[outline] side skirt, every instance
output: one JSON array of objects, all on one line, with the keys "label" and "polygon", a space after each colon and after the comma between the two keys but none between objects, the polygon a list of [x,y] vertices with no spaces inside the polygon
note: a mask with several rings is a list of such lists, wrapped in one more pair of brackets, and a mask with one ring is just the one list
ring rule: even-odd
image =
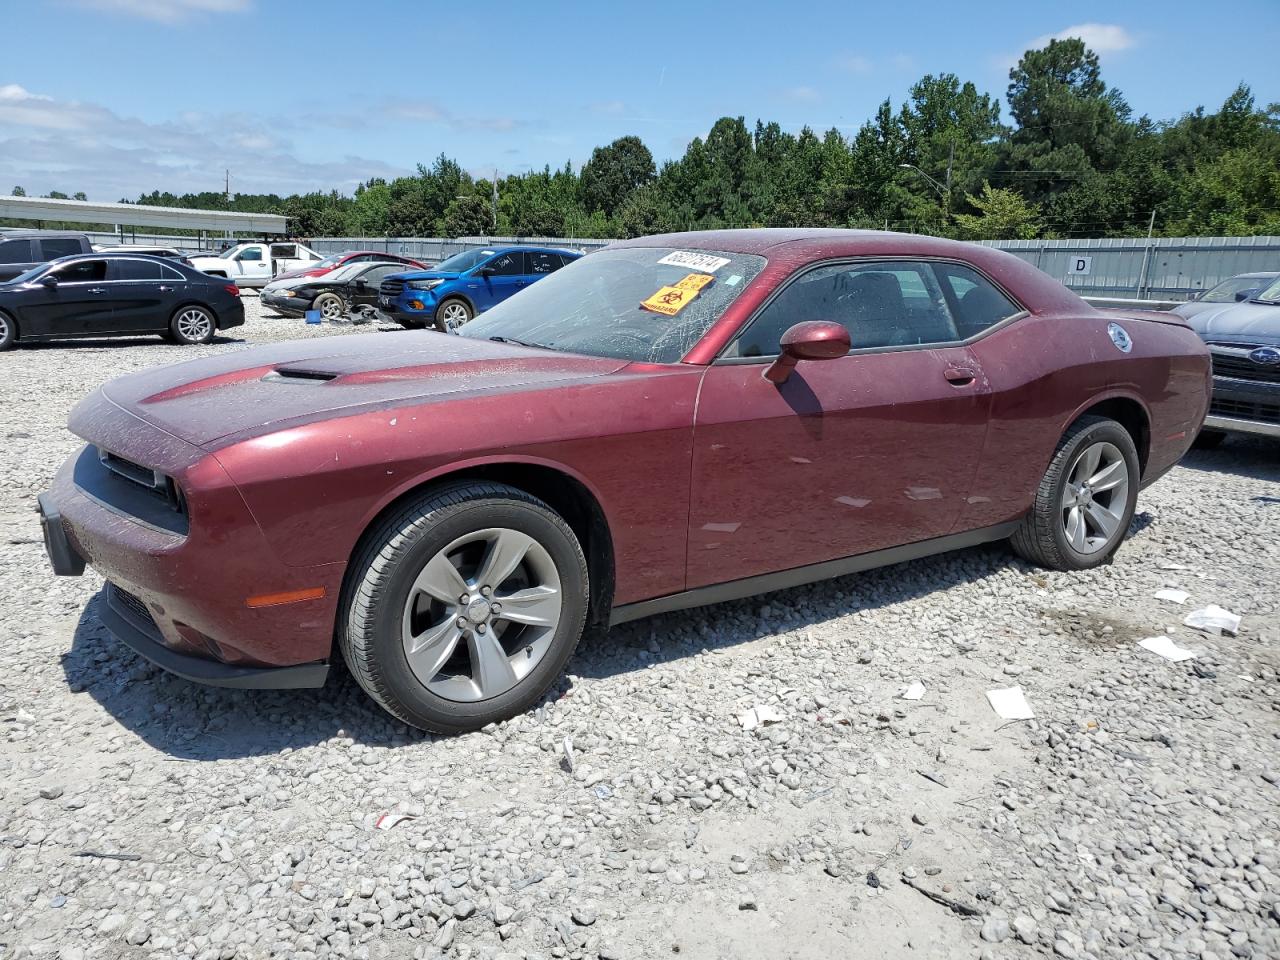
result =
[{"label": "side skirt", "polygon": [[791,569],[708,586],[652,599],[614,607],[610,619],[611,626],[663,613],[740,599],[965,548],[1009,538],[1018,527],[1020,519],[998,525]]}]

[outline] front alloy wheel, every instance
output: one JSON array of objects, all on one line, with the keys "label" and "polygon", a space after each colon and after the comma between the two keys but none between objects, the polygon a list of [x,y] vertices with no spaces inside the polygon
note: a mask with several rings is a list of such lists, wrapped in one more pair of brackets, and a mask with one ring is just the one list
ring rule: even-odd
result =
[{"label": "front alloy wheel", "polygon": [[453,333],[460,327],[470,321],[471,313],[466,303],[457,299],[451,299],[444,302],[437,310],[435,319],[437,328],[443,332]]},{"label": "front alloy wheel", "polygon": [[543,502],[519,489],[491,482],[458,482],[429,491],[389,516],[367,534],[344,587],[338,645],[356,680],[385,710],[410,725],[440,733],[460,733],[506,719],[534,705],[558,677],[583,632],[589,595],[586,562],[577,538],[564,520]]}]

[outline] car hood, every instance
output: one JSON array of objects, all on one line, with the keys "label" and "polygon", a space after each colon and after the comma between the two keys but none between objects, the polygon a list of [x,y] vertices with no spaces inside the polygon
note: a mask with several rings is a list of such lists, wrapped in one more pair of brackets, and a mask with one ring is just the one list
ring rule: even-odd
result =
[{"label": "car hood", "polygon": [[1280,341],[1280,305],[1251,302],[1212,305],[1218,309],[1207,309],[1188,318],[1189,325],[1205,340],[1216,342],[1268,343]]},{"label": "car hood", "polygon": [[463,275],[458,272],[427,271],[417,270],[411,270],[389,275],[386,279],[404,280],[402,281],[435,279],[446,280],[455,280]]},{"label": "car hood", "polygon": [[263,294],[283,292],[293,289],[310,281],[318,281],[324,279],[321,277],[311,277],[297,276],[288,278],[284,277],[278,277],[266,285],[263,289]]},{"label": "car hood", "polygon": [[624,360],[587,357],[424,331],[388,334],[382,333],[289,342],[148,370],[109,382],[101,389],[109,401],[192,445],[208,446],[226,438],[255,436],[294,426],[382,407],[390,408],[502,392],[512,393],[585,380],[609,374],[628,365]]}]

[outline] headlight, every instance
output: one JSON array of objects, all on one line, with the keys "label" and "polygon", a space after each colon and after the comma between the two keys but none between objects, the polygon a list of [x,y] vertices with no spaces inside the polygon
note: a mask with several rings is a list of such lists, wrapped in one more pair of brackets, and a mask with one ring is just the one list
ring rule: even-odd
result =
[{"label": "headlight", "polygon": [[443,279],[430,279],[426,280],[410,280],[405,285],[409,288],[419,290],[431,290],[443,283]]}]

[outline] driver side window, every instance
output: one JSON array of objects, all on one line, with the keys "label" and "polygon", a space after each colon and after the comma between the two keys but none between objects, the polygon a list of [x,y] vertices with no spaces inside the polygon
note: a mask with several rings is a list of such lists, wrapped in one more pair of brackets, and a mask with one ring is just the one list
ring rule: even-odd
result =
[{"label": "driver side window", "polygon": [[781,335],[796,323],[818,320],[832,321],[844,325],[849,331],[853,349],[949,343],[960,339],[943,294],[928,263],[904,261],[878,261],[820,267],[805,273],[788,285],[758,316],[738,340],[731,354],[742,357],[766,357],[778,355]]},{"label": "driver side window", "polygon": [[524,257],[523,252],[512,252],[496,256],[486,265],[493,269],[495,276],[516,276],[525,274]]},{"label": "driver side window", "polygon": [[263,258],[263,252],[261,247],[251,247],[245,249],[235,258],[240,261],[261,261]]}]

